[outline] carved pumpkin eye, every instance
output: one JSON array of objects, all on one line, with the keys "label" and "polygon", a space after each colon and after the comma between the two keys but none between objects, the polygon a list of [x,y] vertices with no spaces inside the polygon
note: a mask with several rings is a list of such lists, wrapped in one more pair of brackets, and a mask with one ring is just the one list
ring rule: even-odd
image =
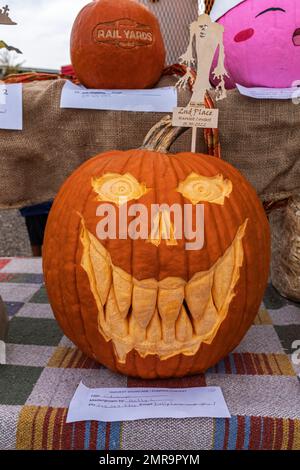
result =
[{"label": "carved pumpkin eye", "polygon": [[191,173],[186,180],[180,183],[177,190],[180,193],[187,199],[188,199],[195,205],[201,202],[207,202],[222,205],[224,206],[225,198],[230,196],[233,188],[231,180],[226,179],[220,174],[214,177],[206,177],[195,173]]},{"label": "carved pumpkin eye", "polygon": [[108,173],[99,178],[92,178],[92,186],[94,190],[98,195],[97,200],[103,202],[112,202],[119,206],[133,200],[137,200],[150,191],[144,183],[139,183],[131,174],[127,173],[123,175],[115,173]]}]

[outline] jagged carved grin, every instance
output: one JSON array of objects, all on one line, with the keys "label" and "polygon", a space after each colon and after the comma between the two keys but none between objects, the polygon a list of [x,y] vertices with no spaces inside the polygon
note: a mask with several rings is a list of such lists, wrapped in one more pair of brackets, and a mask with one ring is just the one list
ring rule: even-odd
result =
[{"label": "jagged carved grin", "polygon": [[149,355],[158,355],[162,361],[179,354],[194,355],[200,347],[201,343],[211,344],[228,313],[230,304],[235,295],[235,288],[239,279],[244,257],[244,251],[242,241],[246,230],[248,219],[239,228],[233,242],[221,258],[208,271],[196,273],[189,282],[177,277],[169,277],[161,281],[153,279],[138,280],[113,264],[109,253],[93,234],[89,233],[82,221],[81,241],[83,246],[83,253],[81,265],[88,275],[91,290],[98,308],[98,329],[107,342],[112,340],[119,363],[125,363],[127,354],[134,349],[144,358]]}]

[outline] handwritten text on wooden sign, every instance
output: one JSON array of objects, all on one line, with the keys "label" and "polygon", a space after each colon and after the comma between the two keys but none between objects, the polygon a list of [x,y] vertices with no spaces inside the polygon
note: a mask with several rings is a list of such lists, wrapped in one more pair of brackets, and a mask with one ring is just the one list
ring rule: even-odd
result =
[{"label": "handwritten text on wooden sign", "polygon": [[186,127],[209,128],[218,128],[218,123],[219,109],[210,109],[203,107],[197,107],[189,106],[187,107],[178,107],[174,109],[172,122],[173,126]]}]

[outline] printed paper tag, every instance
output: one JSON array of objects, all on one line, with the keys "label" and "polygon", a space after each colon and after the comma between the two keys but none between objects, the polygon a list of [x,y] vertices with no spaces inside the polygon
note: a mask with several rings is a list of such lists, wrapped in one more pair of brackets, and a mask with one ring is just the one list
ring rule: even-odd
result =
[{"label": "printed paper tag", "polygon": [[5,341],[0,340],[0,363],[1,365],[5,365],[6,363],[6,346],[4,342]]},{"label": "printed paper tag", "polygon": [[168,87],[144,90],[105,90],[87,89],[81,86],[77,86],[70,82],[66,82],[62,90],[60,108],[87,109],[123,111],[148,112],[172,112],[173,108],[177,105],[177,91],[175,87]]},{"label": "printed paper tag", "polygon": [[69,408],[67,419],[68,423],[80,421],[88,421],[92,420],[108,422],[121,421],[130,421],[143,419],[164,418],[212,417],[219,418],[229,418],[230,414],[226,404],[220,387],[209,387],[176,389],[126,388],[115,388],[89,389],[81,382],[76,391]]},{"label": "printed paper tag", "polygon": [[180,127],[213,128],[218,128],[218,123],[219,109],[209,109],[204,107],[198,107],[188,106],[186,107],[178,107],[173,110],[173,116],[172,125]]},{"label": "printed paper tag", "polygon": [[243,95],[249,97],[256,99],[269,99],[284,100],[291,99],[299,101],[300,91],[299,87],[281,88],[267,88],[261,87],[247,88],[241,85],[237,84],[238,91]]},{"label": "printed paper tag", "polygon": [[23,126],[22,96],[22,84],[0,84],[0,129],[13,130],[22,130]]}]

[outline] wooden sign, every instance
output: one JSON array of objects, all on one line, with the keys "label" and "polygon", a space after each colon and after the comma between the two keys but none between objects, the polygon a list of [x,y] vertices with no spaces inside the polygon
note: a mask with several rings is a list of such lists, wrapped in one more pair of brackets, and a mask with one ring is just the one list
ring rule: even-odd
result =
[{"label": "wooden sign", "polygon": [[186,108],[174,108],[172,126],[193,127],[192,152],[196,152],[196,142],[197,128],[214,128],[218,127],[218,110],[207,110],[205,107],[205,94],[211,89],[210,78],[211,70],[217,50],[219,51],[216,66],[212,73],[213,77],[219,82],[216,88],[216,100],[220,100],[226,98],[225,77],[228,75],[224,65],[225,55],[224,51],[223,38],[224,29],[222,25],[212,22],[210,16],[205,13],[205,5],[204,0],[199,0],[199,16],[197,20],[190,25],[190,38],[187,50],[180,58],[179,61],[187,66],[187,72],[177,83],[177,88],[185,88],[193,77],[192,68],[197,69],[197,77],[193,86],[193,92],[190,102]]},{"label": "wooden sign", "polygon": [[18,23],[13,22],[10,17],[9,14],[10,9],[9,9],[8,5],[6,5],[2,8],[0,8],[0,24],[5,25],[15,25]]},{"label": "wooden sign", "polygon": [[173,126],[183,127],[204,128],[218,128],[218,123],[219,109],[208,109],[203,106],[196,107],[190,106],[184,107],[179,107],[174,109],[172,122]]}]

